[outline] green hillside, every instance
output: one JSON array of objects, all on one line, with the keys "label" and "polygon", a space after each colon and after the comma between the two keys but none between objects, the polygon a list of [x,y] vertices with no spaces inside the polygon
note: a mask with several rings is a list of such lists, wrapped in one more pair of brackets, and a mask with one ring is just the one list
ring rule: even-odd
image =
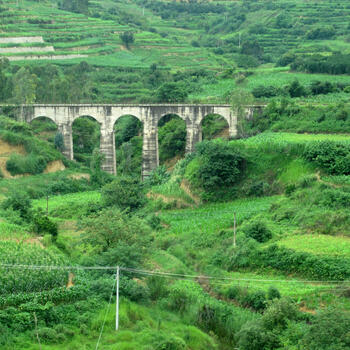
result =
[{"label": "green hillside", "polygon": [[[0,348],[4,350],[93,350],[348,350],[350,346],[350,106],[350,6],[346,0],[233,1],[87,0],[0,1],[0,193]],[[217,115],[208,115],[201,124],[203,139],[192,154],[185,154],[186,123],[176,115],[165,115],[157,125],[160,166],[144,182],[140,181],[142,160],[143,124],[132,116],[123,116],[114,124],[117,176],[101,172],[100,125],[91,115],[75,119],[72,127],[74,162],[64,159],[62,135],[52,121],[41,117],[29,124],[17,121],[15,104],[48,103],[185,103],[229,103],[239,111],[244,104],[266,103],[266,108],[247,119],[238,115],[238,137],[229,139],[227,121]],[[120,269],[119,288],[119,330],[115,331],[117,265]]]},{"label": "green hillside", "polygon": [[[162,84],[173,81],[186,91],[185,97],[190,102],[212,101],[225,103],[232,89],[238,88],[253,92],[254,96],[263,100],[282,96],[295,98],[302,97],[310,102],[323,103],[348,101],[350,81],[343,73],[349,72],[350,28],[349,27],[350,10],[347,1],[332,2],[328,0],[316,1],[236,1],[188,2],[134,0],[129,2],[115,1],[90,1],[87,7],[85,1],[69,3],[64,1],[15,1],[3,0],[1,5],[0,44],[0,55],[11,60],[11,67],[3,71],[9,77],[17,72],[19,66],[29,66],[32,73],[38,77],[35,102],[87,102],[154,102],[156,97],[154,93]],[[48,69],[56,79],[51,83],[56,90],[66,92],[65,81],[72,85],[78,78],[70,68],[82,61],[87,62],[83,79],[86,92],[79,94],[74,90],[67,94],[59,92],[54,96],[45,96],[40,91],[40,84],[46,84]],[[296,94],[290,92],[290,85],[296,78],[306,89]],[[311,57],[313,61],[324,60],[323,67],[311,67],[306,60]],[[13,42],[13,38],[32,37],[28,42]],[[18,100],[13,96],[4,94],[2,100]],[[316,82],[330,84],[320,89]]]}]

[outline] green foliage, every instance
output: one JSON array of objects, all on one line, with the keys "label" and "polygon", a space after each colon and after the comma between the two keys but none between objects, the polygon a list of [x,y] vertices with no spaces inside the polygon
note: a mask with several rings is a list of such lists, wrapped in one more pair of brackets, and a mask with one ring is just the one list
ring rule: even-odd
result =
[{"label": "green foliage", "polygon": [[186,138],[186,126],[185,122],[178,117],[173,118],[162,126],[158,128],[159,152],[160,161],[163,162],[176,156],[180,156],[184,154],[185,150]]},{"label": "green foliage", "polygon": [[[67,276],[64,270],[31,270],[30,275],[26,269],[14,269],[1,267],[0,272],[0,295],[23,293],[37,292],[42,291],[49,290],[56,287],[64,286],[67,280]],[[38,244],[19,243],[12,241],[0,241],[0,255],[2,264],[45,265],[51,265],[55,266],[64,265],[66,261],[63,255],[54,249],[42,249]]]},{"label": "green foliage", "polygon": [[64,149],[64,142],[62,133],[58,132],[55,135],[54,140],[54,144],[56,148],[62,152]]},{"label": "green foliage", "polygon": [[224,188],[226,189],[233,186],[240,180],[244,170],[245,163],[245,159],[239,147],[232,146],[225,143],[215,143],[207,141],[197,144],[195,158],[189,164],[186,172],[188,180],[195,186],[203,189],[214,198],[217,198],[216,192]]},{"label": "green foliage", "polygon": [[255,322],[246,323],[237,335],[238,341],[239,349],[246,350],[269,350],[278,348],[280,344],[276,335],[272,332],[268,330],[264,329],[260,322]]},{"label": "green foliage", "polygon": [[1,207],[6,210],[11,209],[15,211],[18,211],[21,217],[28,220],[30,211],[32,204],[30,198],[25,192],[19,191],[18,190],[12,192],[7,196],[6,200],[1,203]]},{"label": "green foliage", "polygon": [[137,179],[129,177],[119,177],[112,182],[106,185],[102,189],[102,200],[106,206],[117,206],[123,210],[127,209],[133,211],[138,209],[145,205],[146,201],[146,197],[144,191],[143,184]]},{"label": "green foliage", "polygon": [[156,94],[158,103],[159,102],[172,102],[170,103],[179,102],[184,102],[189,94],[185,85],[181,83],[164,83],[163,85],[159,87]]},{"label": "green foliage", "polygon": [[36,155],[32,153],[27,156],[24,156],[19,154],[13,153],[7,161],[6,164],[6,168],[12,175],[31,174],[33,175],[42,173],[46,167],[47,163],[44,157]]},{"label": "green foliage", "polygon": [[13,99],[15,103],[22,104],[30,104],[35,102],[36,97],[37,77],[33,74],[32,74],[28,68],[23,67],[18,70],[14,76],[13,81],[14,86]]},{"label": "green foliage", "polygon": [[270,267],[287,272],[295,272],[308,277],[316,279],[339,280],[343,280],[349,278],[350,274],[349,262],[348,259],[329,257],[322,257],[303,252],[296,252],[290,249],[284,248],[273,245],[265,249],[262,249],[255,258],[257,258],[254,264],[260,263],[261,266]]},{"label": "green foliage", "polygon": [[115,130],[115,143],[117,148],[121,146],[122,144],[127,142],[129,141],[134,137],[139,135],[142,131],[142,123],[136,118],[132,116],[123,116],[117,120],[114,130]]},{"label": "green foliage", "polygon": [[244,229],[246,236],[252,238],[261,243],[265,242],[271,239],[272,237],[272,233],[270,229],[269,229],[264,221],[258,220],[256,221],[250,222]]},{"label": "green foliage", "polygon": [[313,321],[311,326],[301,341],[302,345],[301,349],[318,350],[323,350],[330,349],[339,350],[348,349],[350,345],[349,331],[350,327],[350,316],[348,312],[346,312],[330,308],[322,311],[318,313]]},{"label": "green foliage", "polygon": [[115,208],[111,208],[109,209],[105,209],[100,212],[91,215],[85,218],[81,222],[81,226],[84,230],[84,240],[88,243],[95,247],[96,250],[106,252],[109,248],[116,247],[121,242],[125,242],[131,245],[137,242],[140,244],[142,239],[146,239],[150,232],[150,228],[140,219],[134,216],[131,217],[128,215]]},{"label": "green foliage", "polygon": [[134,43],[135,39],[134,37],[134,33],[130,31],[128,31],[121,33],[119,36],[121,40],[125,45],[128,49],[130,46],[130,44]]},{"label": "green foliage", "polygon": [[161,185],[165,183],[169,180],[170,176],[170,173],[169,173],[164,165],[162,165],[153,170],[150,174],[146,180],[147,184],[151,185],[149,186],[154,186]]},{"label": "green foliage", "polygon": [[92,183],[97,185],[101,185],[108,181],[110,176],[103,172],[101,168],[102,167],[102,163],[104,159],[104,155],[100,153],[99,149],[95,148],[93,152],[90,164],[91,174],[91,178],[90,178]]},{"label": "green foliage", "polygon": [[350,174],[350,145],[344,143],[328,141],[319,142],[311,143],[306,147],[304,155],[305,159],[311,162],[313,162],[318,166],[326,171],[330,174],[335,175],[346,175]]},{"label": "green foliage", "polygon": [[267,296],[269,300],[280,299],[281,297],[281,295],[279,291],[276,287],[272,286],[270,286],[268,290]]},{"label": "green foliage", "polygon": [[163,339],[158,342],[155,348],[157,350],[186,350],[187,347],[185,341],[179,337],[177,337],[173,335],[163,335]]},{"label": "green foliage", "polygon": [[54,239],[57,237],[58,233],[58,225],[47,217],[41,210],[36,211],[38,212],[31,213],[32,218],[31,219],[33,225],[33,229],[35,233],[42,235],[46,234],[50,234]]},{"label": "green foliage", "polygon": [[75,12],[79,13],[88,14],[89,10],[88,9],[89,4],[89,0],[61,0],[59,3],[59,7],[64,10]]},{"label": "green foliage", "polygon": [[212,139],[225,129],[228,128],[228,124],[226,120],[222,117],[218,115],[212,114],[207,116],[206,116],[202,122],[202,131],[203,139]]},{"label": "green foliage", "polygon": [[98,125],[97,121],[90,117],[83,117],[75,120],[72,126],[73,136],[73,147],[74,155],[77,160],[81,161],[87,165],[90,165],[91,160],[91,156],[95,148],[99,148],[100,136],[99,123]]}]

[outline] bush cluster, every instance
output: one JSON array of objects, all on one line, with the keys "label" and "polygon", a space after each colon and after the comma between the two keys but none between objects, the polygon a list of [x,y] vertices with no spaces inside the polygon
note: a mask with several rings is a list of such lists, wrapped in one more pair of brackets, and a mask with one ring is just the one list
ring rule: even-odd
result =
[{"label": "bush cluster", "polygon": [[240,148],[223,142],[214,142],[204,141],[196,145],[196,151],[192,161],[187,166],[185,177],[189,180],[192,185],[205,191],[205,195],[209,198],[218,199],[224,195],[223,191],[230,196],[229,189],[236,185],[241,178],[243,174],[245,166],[245,158]]},{"label": "bush cluster", "polygon": [[332,175],[350,175],[350,145],[344,142],[323,141],[321,142],[312,142],[307,145],[303,156],[307,160],[314,163],[319,167],[326,171]]}]

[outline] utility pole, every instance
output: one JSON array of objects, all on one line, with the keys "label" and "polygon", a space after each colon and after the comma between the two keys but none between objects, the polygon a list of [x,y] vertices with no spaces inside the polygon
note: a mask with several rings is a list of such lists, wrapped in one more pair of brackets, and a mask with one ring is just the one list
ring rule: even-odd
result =
[{"label": "utility pole", "polygon": [[119,327],[119,281],[120,269],[118,265],[117,269],[116,280],[116,331],[118,331]]},{"label": "utility pole", "polygon": [[236,212],[234,212],[234,233],[233,242],[233,246],[236,247]]},{"label": "utility pole", "polygon": [[239,49],[241,46],[241,32],[239,32]]}]

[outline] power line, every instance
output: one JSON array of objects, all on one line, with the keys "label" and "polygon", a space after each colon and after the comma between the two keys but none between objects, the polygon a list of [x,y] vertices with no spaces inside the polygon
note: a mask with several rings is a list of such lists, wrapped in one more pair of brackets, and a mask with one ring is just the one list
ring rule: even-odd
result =
[{"label": "power line", "polygon": [[[349,280],[340,281],[334,280],[292,280],[270,279],[237,278],[231,277],[225,277],[205,275],[200,275],[180,274],[154,270],[147,270],[124,267],[120,267],[120,271],[124,271],[137,274],[162,277],[187,279],[191,280],[202,279],[227,282],[231,281],[234,282],[253,282],[260,283],[258,282],[269,283],[293,283],[310,284],[314,283],[319,284],[335,284],[337,285],[350,283]],[[117,271],[118,266],[79,266],[35,265],[4,264],[0,264],[0,268],[17,269],[21,269],[38,270],[42,269],[53,270],[84,270]]]}]

